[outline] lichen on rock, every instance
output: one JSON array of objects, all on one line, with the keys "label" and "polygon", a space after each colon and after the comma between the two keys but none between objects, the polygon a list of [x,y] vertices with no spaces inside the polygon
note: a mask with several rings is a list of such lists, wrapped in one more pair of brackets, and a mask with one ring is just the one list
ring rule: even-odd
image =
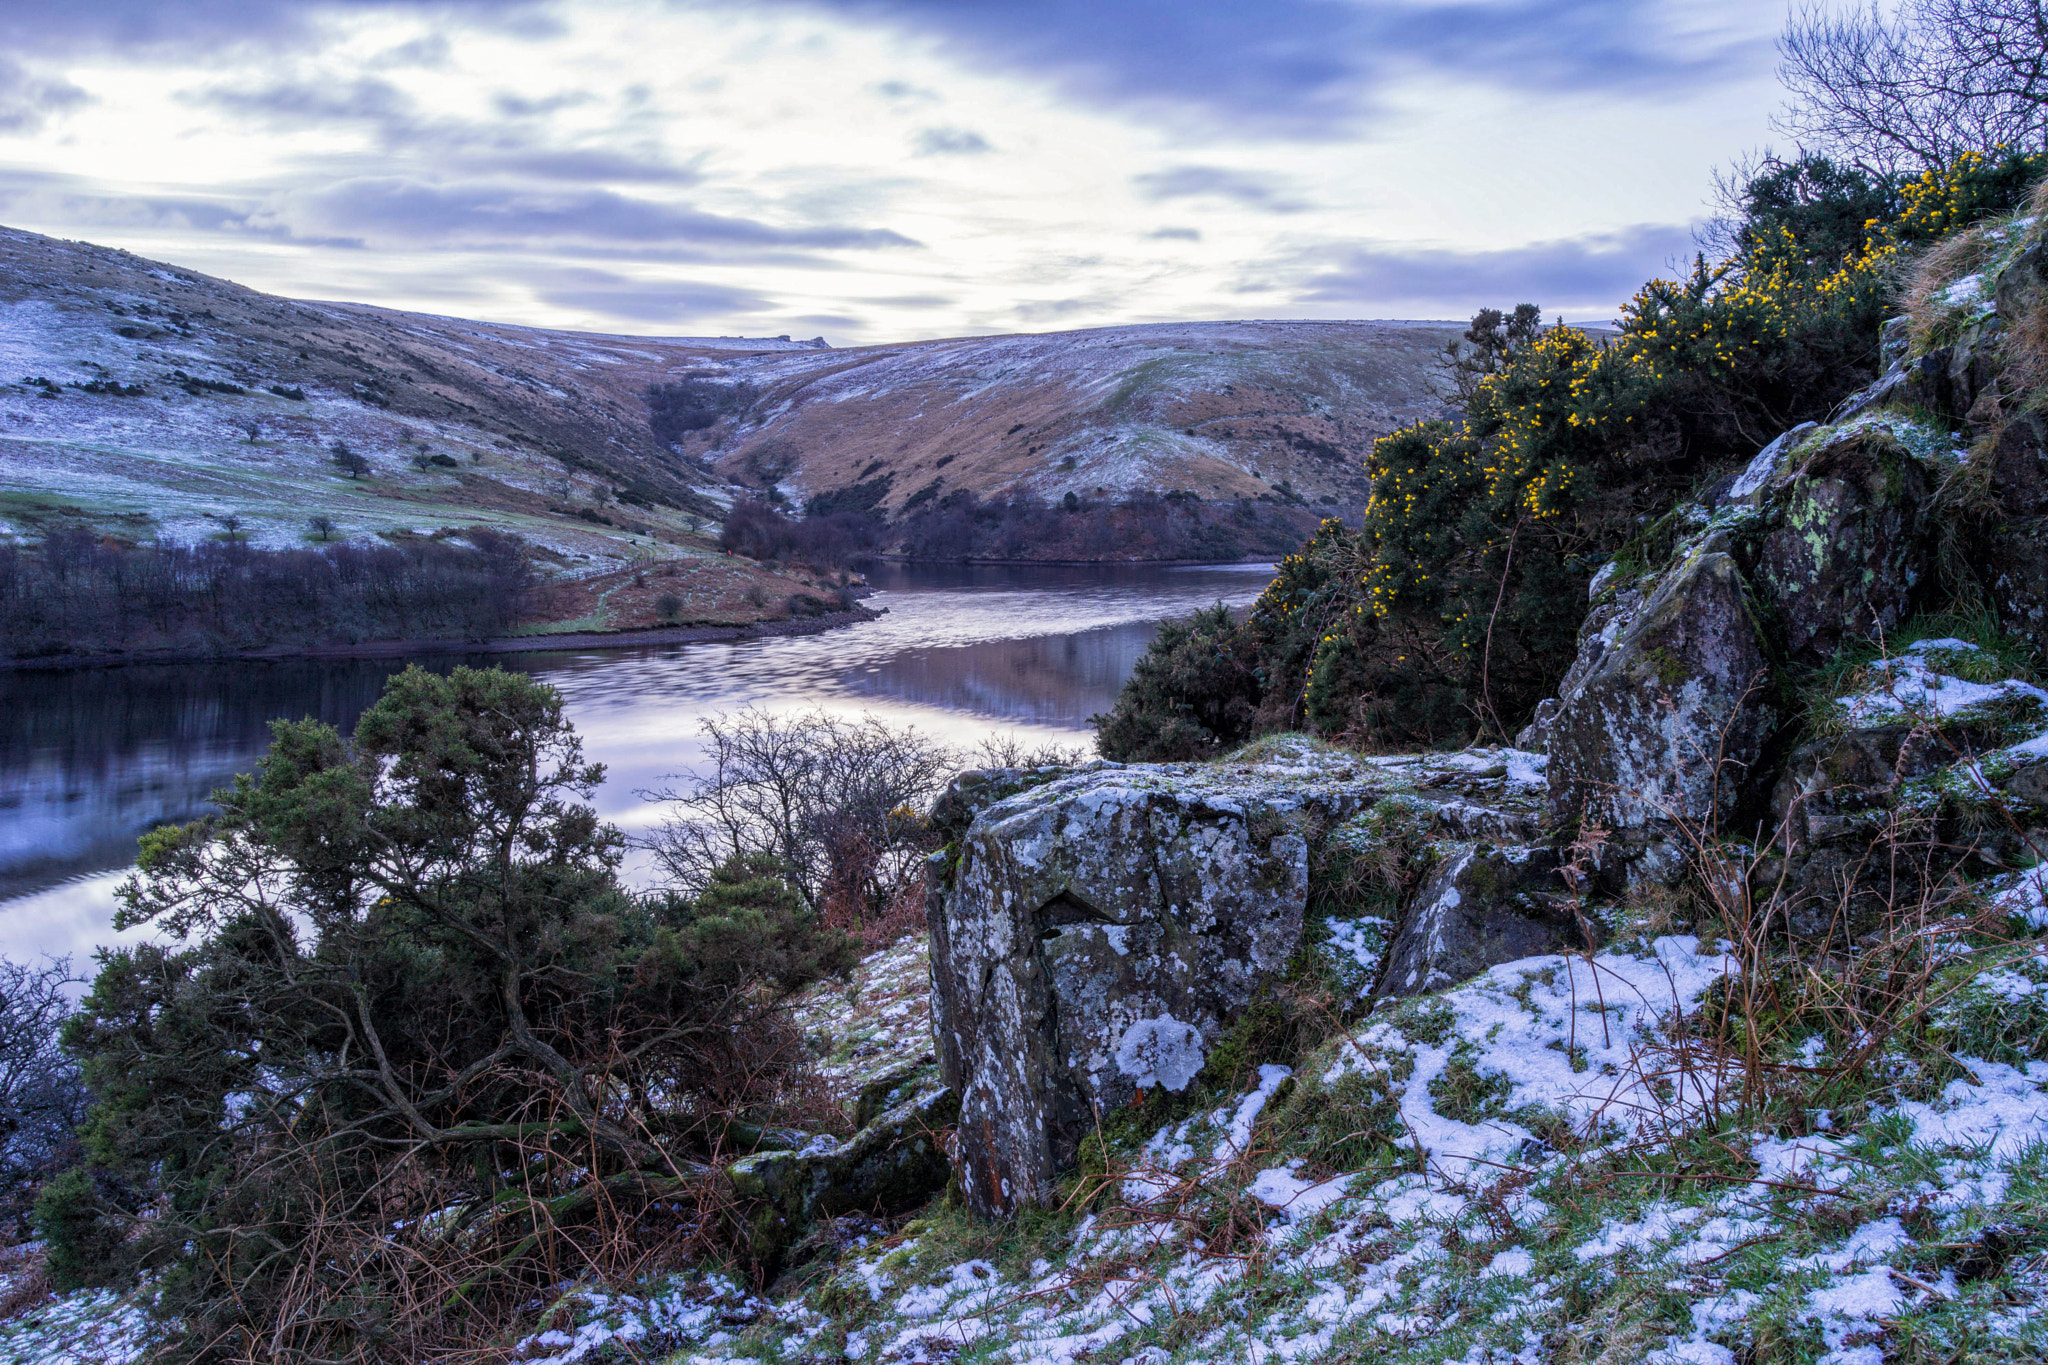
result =
[{"label": "lichen on rock", "polygon": [[[959,1164],[965,1198],[979,1213],[1002,1214],[1044,1200],[1103,1116],[1154,1088],[1178,1095],[1189,1088],[1238,1021],[1290,977],[1305,946],[1341,935],[1353,970],[1367,953],[1378,983],[1388,920],[1367,911],[1310,926],[1311,869],[1333,845],[1354,860],[1418,837],[1441,858],[1483,839],[1488,852],[1462,864],[1460,915],[1433,925],[1408,952],[1432,982],[1468,977],[1499,961],[1563,942],[1548,896],[1563,889],[1555,852],[1493,843],[1534,833],[1541,758],[1508,750],[1369,759],[1304,740],[1264,741],[1247,761],[1172,765],[1092,765],[978,806],[951,860],[935,863],[929,900],[936,1030],[945,1079],[960,1094]],[[955,784],[985,793],[992,779],[976,773]],[[1367,988],[1354,974],[1332,971],[1348,991]]]}]

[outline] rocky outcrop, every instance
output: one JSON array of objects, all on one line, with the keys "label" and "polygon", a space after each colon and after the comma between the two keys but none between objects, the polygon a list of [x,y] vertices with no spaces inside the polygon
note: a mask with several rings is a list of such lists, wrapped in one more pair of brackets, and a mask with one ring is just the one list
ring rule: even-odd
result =
[{"label": "rocky outcrop", "polygon": [[[1307,822],[1341,822],[1382,790],[1364,770],[1312,787],[1282,778],[1103,764],[986,805],[965,830],[932,895],[930,919],[939,1050],[947,1081],[961,1094],[960,1148],[963,1188],[976,1210],[999,1214],[1044,1199],[1100,1113],[1129,1102],[1139,1088],[1183,1089],[1202,1066],[1206,1050],[1283,969],[1300,942],[1308,887]],[[981,791],[995,784],[976,774],[965,781]]]},{"label": "rocky outcrop", "polygon": [[1586,942],[1559,871],[1562,862],[1556,850],[1544,846],[1494,847],[1483,845],[1455,845],[1443,851],[1439,864],[1417,893],[1390,948],[1378,994],[1397,998],[1434,991],[1468,980],[1495,965],[1523,958],[1594,945]]},{"label": "rocky outcrop", "polygon": [[[1555,852],[1480,842],[1532,828],[1536,786],[1527,755],[1453,755],[1380,763],[1306,744],[1260,762],[1126,766],[1102,762],[1052,779],[1003,772],[963,774],[935,808],[949,848],[935,860],[929,906],[937,1041],[944,1080],[960,1095],[959,1172],[969,1206],[993,1216],[1044,1200],[1102,1116],[1155,1087],[1177,1093],[1194,1084],[1234,1021],[1287,980],[1307,940],[1305,928],[1320,849],[1382,838],[1391,826],[1445,841],[1429,852],[1448,870],[1428,880],[1431,918],[1396,946],[1405,973],[1436,984],[1564,940],[1565,924],[1544,895],[1562,889]],[[1385,992],[1415,990],[1380,972]]]},{"label": "rocky outcrop", "polygon": [[1771,718],[1763,699],[1769,670],[1763,643],[1726,532],[1711,532],[1670,570],[1642,587],[1630,586],[1587,617],[1579,653],[1545,726],[1551,818],[1599,823],[1613,830],[1664,827],[1675,821],[1711,822],[1730,809],[1769,729]]},{"label": "rocky outcrop", "polygon": [[1994,530],[1979,541],[1979,564],[1993,604],[2006,628],[2028,640],[2038,650],[2048,649],[2048,423],[2025,413],[2005,424],[1992,440],[1987,473],[1990,492],[2002,514]]},{"label": "rocky outcrop", "polygon": [[2032,861],[2046,844],[2024,830],[2048,805],[2048,764],[2004,747],[2015,729],[2012,719],[1987,710],[1943,721],[1862,726],[1804,743],[1790,753],[1770,799],[1772,840],[1751,874],[1752,899],[1774,906],[1775,930],[1806,938],[1859,935],[1879,926],[1889,912],[1909,909],[1932,883],[1959,869],[1978,877]]},{"label": "rocky outcrop", "polygon": [[1831,657],[1844,641],[1893,630],[1911,614],[1931,570],[1932,550],[1927,521],[1934,482],[1928,470],[1883,423],[1874,421],[1833,431],[1817,438],[1797,468],[1767,491],[1770,523],[1754,553],[1756,583],[1775,605],[1783,650],[1801,664],[1817,664]]},{"label": "rocky outcrop", "polygon": [[823,1136],[808,1139],[801,1145],[756,1152],[733,1163],[727,1170],[735,1193],[752,1202],[749,1229],[755,1252],[769,1258],[818,1220],[854,1212],[887,1216],[917,1206],[946,1186],[951,1167],[940,1136],[958,1117],[958,1096],[941,1081],[930,1056],[891,1073],[863,1091],[855,1116],[858,1132],[842,1142]]}]

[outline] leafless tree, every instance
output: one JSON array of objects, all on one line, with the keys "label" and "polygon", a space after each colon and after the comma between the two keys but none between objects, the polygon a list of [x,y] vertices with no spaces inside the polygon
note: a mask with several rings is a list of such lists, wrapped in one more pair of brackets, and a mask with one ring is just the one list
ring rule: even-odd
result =
[{"label": "leafless tree", "polygon": [[1089,761],[1090,755],[1079,746],[1064,746],[1048,741],[1034,745],[1024,736],[1015,731],[985,737],[969,751],[968,759],[977,766],[991,768],[1009,768],[1074,767]]},{"label": "leafless tree", "polygon": [[84,1118],[89,1098],[74,1064],[58,1048],[59,1029],[71,1011],[66,991],[79,983],[65,958],[47,958],[36,966],[0,958],[0,1232],[22,1232],[36,1185],[76,1157],[76,1129]]},{"label": "leafless tree", "polygon": [[330,445],[330,459],[332,464],[353,480],[358,479],[369,470],[369,463],[363,456],[352,449],[343,441],[337,440]]},{"label": "leafless tree", "polygon": [[1868,8],[1847,9],[1809,0],[1793,14],[1779,43],[1782,79],[1794,96],[1775,124],[1806,147],[1886,172],[1944,165],[1960,152],[2007,147],[2022,151],[2039,150],[2048,138],[2048,5],[2041,0],[1901,0],[1889,10],[1872,0]]},{"label": "leafless tree", "polygon": [[916,876],[929,847],[923,810],[959,765],[958,755],[912,727],[896,727],[870,714],[855,720],[819,712],[780,714],[749,708],[702,721],[709,753],[704,768],[687,773],[685,787],[646,794],[676,804],[676,811],[649,840],[650,851],[677,885],[693,892],[706,885],[714,868],[736,856],[769,852],[789,867],[792,882],[811,908],[860,916],[880,912]]}]

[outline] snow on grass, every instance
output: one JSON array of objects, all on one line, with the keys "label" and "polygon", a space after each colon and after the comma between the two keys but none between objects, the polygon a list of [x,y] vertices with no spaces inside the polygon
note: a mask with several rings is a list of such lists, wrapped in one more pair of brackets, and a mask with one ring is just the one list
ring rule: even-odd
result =
[{"label": "snow on grass", "polygon": [[1955,1061],[1970,1073],[1969,1078],[1950,1081],[1935,1101],[1906,1101],[1886,1111],[1911,1121],[1915,1141],[1930,1147],[1962,1150],[1987,1156],[1994,1164],[2008,1164],[2031,1149],[2048,1142],[2048,1065],[2037,1060],[2022,1067],[1958,1056]]},{"label": "snow on grass", "polygon": [[[1878,683],[1868,691],[1838,699],[1837,703],[1852,726],[1886,725],[1913,715],[1949,719],[1969,710],[2007,702],[2033,703],[2038,713],[2048,709],[2048,691],[2014,678],[1991,683],[1972,682],[1941,670],[1959,656],[1981,654],[1978,647],[1966,641],[1947,638],[1917,641],[1892,658],[1879,660],[1868,666]],[[2032,743],[2048,742],[2046,734]]]},{"label": "snow on grass", "polygon": [[[1641,1136],[1684,1123],[1719,1104],[1725,1078],[1717,1066],[1666,1046],[1660,1030],[1736,969],[1734,959],[1687,936],[1658,938],[1645,953],[1618,952],[1540,957],[1502,965],[1439,998],[1453,1016],[1438,1043],[1405,1034],[1400,1015],[1362,1031],[1321,1079],[1327,1087],[1355,1068],[1390,1073],[1397,1057],[1413,1066],[1407,1080],[1392,1083],[1409,1143],[1424,1154],[1431,1170],[1455,1181],[1541,1140],[1509,1114],[1533,1110],[1557,1117],[1588,1138]],[[1429,1091],[1459,1054],[1467,1070],[1506,1087],[1492,1114],[1475,1124],[1439,1111]]]},{"label": "snow on grass", "polygon": [[[673,1277],[618,1294],[578,1288],[520,1346],[521,1359],[550,1363],[665,1357],[677,1365],[843,1358],[861,1365],[927,1365],[959,1359],[1008,1365],[1177,1365],[1367,1359],[1395,1365],[1603,1358],[1728,1365],[1769,1341],[1789,1360],[1881,1361],[1902,1338],[1969,1344],[1996,1318],[1999,1360],[2038,1359],[2048,1348],[2048,1317],[2026,1306],[2048,1287],[2048,1274],[2022,1255],[2007,1275],[1966,1282],[1952,1263],[1982,1226],[2023,1221],[2029,1190],[2048,1177],[2048,1063],[1956,1059],[1958,1074],[1863,1105],[1855,1122],[1821,1134],[1739,1127],[1716,1098],[1713,1074],[1674,1055],[1674,1024],[1733,969],[1716,948],[1676,936],[1594,955],[1510,963],[1436,997],[1391,1006],[1295,1072],[1268,1063],[1252,1085],[1127,1145],[1131,1164],[1088,1211],[986,1226],[936,1207],[896,1235],[858,1244],[771,1299],[719,1275]],[[1327,1091],[1347,1128],[1376,1124],[1355,1088],[1369,1080],[1386,1102],[1382,1156],[1335,1169],[1286,1146],[1288,1106]],[[2007,954],[1979,987],[1988,998],[2033,1000],[2033,980]],[[904,944],[870,956],[871,975],[906,984],[922,960]],[[1784,1054],[1793,1066],[1824,1068],[1826,1048],[1811,1039]],[[1459,1074],[1489,1097],[1482,1104],[1449,1083]],[[1530,1140],[1540,1128],[1565,1148]]]},{"label": "snow on grass", "polygon": [[660,1352],[696,1346],[715,1351],[736,1339],[732,1328],[748,1326],[768,1312],[771,1305],[721,1274],[667,1280],[648,1287],[644,1294],[609,1293],[593,1289],[577,1289],[564,1296],[554,1312],[572,1321],[528,1336],[514,1346],[513,1358],[539,1365],[570,1365],[583,1360],[645,1359]]},{"label": "snow on grass", "polygon": [[[1727,1365],[1756,1351],[1762,1332],[1804,1361],[1879,1362],[1910,1320],[1918,1340],[1978,1340],[1990,1313],[2002,1315],[2001,1360],[2037,1359],[2048,1346],[2048,1315],[2014,1309],[2010,1291],[1926,1263],[2007,1212],[2022,1179],[2047,1176],[2048,1065],[1957,1060],[1964,1075],[1866,1107],[1847,1129],[1822,1133],[1734,1130],[1714,1071],[1678,1055],[1672,1026],[1734,968],[1715,948],[1676,936],[1587,958],[1537,958],[1507,965],[1441,995],[1388,1008],[1297,1075],[1269,1065],[1243,1095],[1160,1127],[1138,1146],[1114,1200],[1010,1262],[991,1252],[947,1258],[942,1239],[865,1252],[838,1273],[862,1308],[845,1327],[848,1359],[890,1365],[953,1359],[1058,1365],[1107,1360],[1159,1365],[1363,1359],[1410,1365],[1448,1361],[1552,1361],[1573,1341],[1574,1357]],[[1332,1169],[1285,1148],[1287,1106],[1320,1087],[1350,1109],[1345,1125],[1374,1125],[1355,1087],[1366,1080],[1391,1103],[1407,1170]],[[764,1361],[811,1354],[832,1332],[813,1321],[796,1335],[770,1330],[756,1339]],[[1636,1183],[1612,1175],[1686,1143],[1689,1156],[1656,1159],[1707,1179]],[[2033,998],[2032,978],[2002,967],[1985,989]],[[1532,1138],[1562,1121],[1581,1134],[1562,1154]],[[1824,1067],[1824,1043],[1787,1048],[1792,1065]],[[1264,1227],[1247,1243],[1218,1236],[1248,1216]],[[1455,1071],[1487,1093],[1481,1106],[1449,1084]],[[2011,1285],[2037,1273],[2016,1260]]]},{"label": "snow on grass", "polygon": [[846,977],[822,981],[806,989],[792,1003],[792,1015],[817,1057],[816,1067],[838,1097],[851,1098],[867,1082],[933,1051],[929,957],[925,936],[916,933],[866,955]]},{"label": "snow on grass", "polygon": [[[11,1365],[128,1365],[141,1360],[155,1337],[140,1298],[100,1288],[53,1296],[0,1321],[0,1359]],[[8,1289],[7,1277],[0,1276],[0,1295]]]}]

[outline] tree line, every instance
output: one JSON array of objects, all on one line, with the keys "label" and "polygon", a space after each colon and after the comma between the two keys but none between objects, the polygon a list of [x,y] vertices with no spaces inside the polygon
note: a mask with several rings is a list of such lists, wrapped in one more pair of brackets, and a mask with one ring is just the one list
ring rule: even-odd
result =
[{"label": "tree line", "polygon": [[516,537],[484,528],[471,528],[464,544],[422,540],[399,545],[334,544],[316,549],[264,550],[241,542],[128,545],[81,530],[56,532],[35,546],[0,544],[0,659],[27,660],[45,657],[143,651],[218,653],[254,648],[412,638],[486,638],[518,623],[530,605],[536,579],[524,546]]},{"label": "tree line", "polygon": [[1190,493],[1142,492],[1120,499],[1083,499],[1073,493],[1054,503],[1027,493],[983,498],[967,489],[909,507],[892,521],[881,511],[829,510],[792,515],[760,499],[741,499],[728,511],[720,535],[721,549],[760,560],[840,567],[880,550],[893,549],[913,559],[955,562],[969,560],[1228,560],[1286,552],[1317,524],[1317,512],[1298,502],[1244,499],[1210,502]]}]

